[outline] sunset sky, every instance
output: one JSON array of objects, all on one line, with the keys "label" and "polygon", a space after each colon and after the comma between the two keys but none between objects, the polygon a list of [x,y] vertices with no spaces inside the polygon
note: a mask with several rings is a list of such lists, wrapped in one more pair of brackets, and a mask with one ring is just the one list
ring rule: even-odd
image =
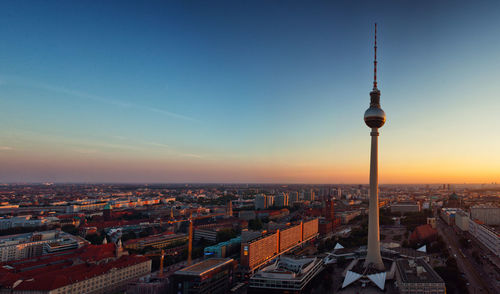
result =
[{"label": "sunset sky", "polygon": [[0,7],[0,182],[246,182],[317,183],[368,183],[370,131],[363,121],[363,113],[368,107],[373,75],[373,23],[378,22],[378,75],[382,107],[387,115],[387,123],[379,132],[380,183],[465,183],[500,182],[500,1],[394,1],[313,1],[161,1],[1,1]]}]

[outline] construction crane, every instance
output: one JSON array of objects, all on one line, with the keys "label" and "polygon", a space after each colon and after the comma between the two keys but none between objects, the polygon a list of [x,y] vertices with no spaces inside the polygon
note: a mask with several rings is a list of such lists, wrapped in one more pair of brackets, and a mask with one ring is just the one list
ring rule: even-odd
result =
[{"label": "construction crane", "polygon": [[194,220],[198,220],[213,217],[226,215],[226,213],[218,213],[193,217],[191,212],[189,217],[186,221],[185,219],[181,220],[170,220],[166,223],[171,224],[180,222],[184,222],[188,221],[189,222],[189,226],[188,251],[188,257],[187,264],[190,265],[192,264],[192,254],[193,228],[193,224]]},{"label": "construction crane", "polygon": [[149,253],[144,255],[149,257],[154,256],[160,256],[160,267],[158,277],[162,277],[163,276],[164,262],[165,252],[163,248],[160,253]]}]

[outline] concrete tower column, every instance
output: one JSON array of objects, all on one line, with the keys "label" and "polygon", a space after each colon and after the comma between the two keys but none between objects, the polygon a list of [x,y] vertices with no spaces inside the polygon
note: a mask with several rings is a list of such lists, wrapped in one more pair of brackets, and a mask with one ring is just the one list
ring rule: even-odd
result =
[{"label": "concrete tower column", "polygon": [[378,186],[378,135],[379,137],[378,128],[371,128],[371,145],[370,168],[370,187],[369,210],[368,244],[367,255],[364,266],[367,266],[372,263],[377,269],[382,270],[384,269],[380,251],[379,215]]}]

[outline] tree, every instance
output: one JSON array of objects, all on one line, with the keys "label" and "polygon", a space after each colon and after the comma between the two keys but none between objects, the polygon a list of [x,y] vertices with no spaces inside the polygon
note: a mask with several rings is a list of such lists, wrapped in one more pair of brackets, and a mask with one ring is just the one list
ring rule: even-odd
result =
[{"label": "tree", "polygon": [[438,267],[434,269],[439,276],[444,280],[446,287],[446,293],[464,294],[468,293],[466,282],[462,277],[458,269],[454,267]]},{"label": "tree", "polygon": [[85,237],[91,244],[96,245],[102,244],[103,239],[104,241],[104,236],[102,235],[94,234],[90,234]]},{"label": "tree", "polygon": [[65,225],[60,229],[63,231],[70,234],[74,235],[78,235],[78,230],[74,225],[70,224],[66,225]]}]

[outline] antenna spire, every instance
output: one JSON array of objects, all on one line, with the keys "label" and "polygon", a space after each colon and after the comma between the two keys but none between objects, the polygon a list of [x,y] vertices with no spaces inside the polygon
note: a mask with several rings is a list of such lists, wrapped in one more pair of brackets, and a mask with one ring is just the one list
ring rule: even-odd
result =
[{"label": "antenna spire", "polygon": [[377,89],[377,23],[375,23],[375,31],[374,48],[374,78],[373,85],[374,89]]}]

